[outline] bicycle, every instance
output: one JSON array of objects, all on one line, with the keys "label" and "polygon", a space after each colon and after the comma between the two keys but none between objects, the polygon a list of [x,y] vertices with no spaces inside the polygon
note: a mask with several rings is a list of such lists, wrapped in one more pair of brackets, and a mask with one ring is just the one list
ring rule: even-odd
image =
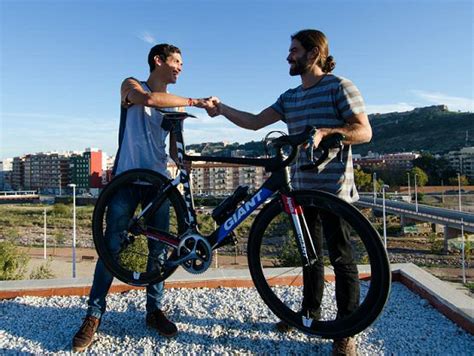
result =
[{"label": "bicycle", "polygon": [[[391,274],[387,255],[379,235],[362,213],[353,206],[331,194],[320,191],[298,191],[291,188],[287,166],[295,159],[300,145],[311,140],[315,129],[309,126],[301,134],[281,136],[270,141],[276,153],[270,158],[243,158],[200,156],[190,156],[185,153],[183,135],[183,120],[193,116],[186,113],[161,111],[163,116],[162,127],[176,135],[177,141],[179,175],[172,179],[150,170],[136,169],[125,172],[115,177],[100,194],[93,215],[93,237],[98,254],[112,274],[125,283],[141,286],[165,280],[180,266],[190,273],[203,273],[211,266],[213,250],[235,242],[235,228],[258,208],[264,205],[252,224],[247,245],[248,263],[253,281],[260,296],[277,317],[304,332],[326,338],[338,338],[351,336],[364,330],[379,317],[388,298],[391,282]],[[199,232],[189,176],[183,165],[184,160],[233,163],[263,167],[272,174],[253,194],[249,194],[248,187],[241,186],[213,210],[212,216],[219,226],[208,237]],[[350,233],[347,243],[351,251],[353,262],[358,265],[357,271],[361,293],[359,305],[349,314],[342,317],[334,306],[335,300],[333,284],[328,282],[331,272],[327,243],[335,236],[321,236],[321,217],[329,214],[338,217]],[[124,191],[137,192],[136,208],[123,217],[125,223],[120,231],[107,231],[107,213],[112,210],[114,196]],[[342,137],[337,135],[321,142],[322,155],[301,169],[315,169],[335,147],[341,148]],[[316,316],[304,300],[305,293],[314,293],[318,282],[323,287],[322,306]],[[305,277],[324,267],[324,280]],[[158,211],[162,219],[171,221],[158,228],[153,221]],[[184,199],[176,187],[183,184]],[[156,244],[160,245],[160,253],[156,253]],[[316,212],[309,219],[310,211]]]}]

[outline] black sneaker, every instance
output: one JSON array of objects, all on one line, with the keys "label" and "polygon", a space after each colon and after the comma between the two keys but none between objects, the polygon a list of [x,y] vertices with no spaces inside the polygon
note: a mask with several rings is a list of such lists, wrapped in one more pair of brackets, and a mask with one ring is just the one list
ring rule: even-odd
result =
[{"label": "black sneaker", "polygon": [[147,313],[146,318],[146,325],[150,328],[156,329],[160,335],[167,337],[172,337],[176,335],[178,330],[175,324],[168,320],[164,314],[161,310],[157,309],[155,312]]},{"label": "black sneaker", "polygon": [[[275,328],[280,332],[282,333],[286,333],[290,331],[295,327],[291,326],[284,321],[281,320],[275,324]],[[316,311],[310,311],[309,313],[309,317],[313,319],[318,320],[320,319],[320,312]],[[302,316],[308,314],[305,312],[301,311],[297,313]]]}]

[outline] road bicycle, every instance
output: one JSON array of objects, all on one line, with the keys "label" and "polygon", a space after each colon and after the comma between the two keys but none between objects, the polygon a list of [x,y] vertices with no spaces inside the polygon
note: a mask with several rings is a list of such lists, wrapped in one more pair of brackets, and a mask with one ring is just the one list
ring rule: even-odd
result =
[{"label": "road bicycle", "polygon": [[[165,280],[180,266],[190,273],[203,273],[211,266],[213,250],[223,246],[236,243],[235,229],[255,211],[256,215],[249,234],[243,238],[247,245],[248,264],[255,287],[265,303],[277,317],[304,332],[326,338],[337,338],[351,336],[364,330],[376,320],[381,313],[388,298],[391,284],[391,274],[386,251],[377,232],[365,216],[352,205],[329,193],[315,190],[294,190],[291,186],[291,176],[288,167],[301,151],[300,145],[310,142],[316,129],[309,127],[298,135],[283,135],[267,142],[274,151],[270,158],[191,156],[186,154],[183,136],[183,120],[193,116],[183,112],[163,112],[162,128],[176,134],[179,174],[173,179],[147,169],[134,169],[116,176],[100,194],[93,213],[93,237],[98,254],[113,276],[128,284],[142,286]],[[271,174],[261,186],[250,193],[248,186],[240,186],[213,210],[212,217],[219,227],[207,236],[201,233],[198,226],[189,176],[183,161],[221,162],[262,167]],[[333,280],[338,280],[338,259],[327,245],[346,243],[346,253],[356,267],[355,279],[359,286],[360,297],[352,311],[343,314],[338,310]],[[309,154],[309,164],[301,168],[314,170],[317,175],[318,166],[331,154],[342,151],[342,135],[334,135],[320,144],[314,158]],[[326,215],[338,219],[347,233],[343,242],[325,222]],[[117,199],[125,192],[134,197],[127,211],[118,216],[115,211]],[[308,301],[308,296],[319,292],[321,294],[316,300],[317,306]],[[180,184],[184,189],[184,198],[176,187]]]}]

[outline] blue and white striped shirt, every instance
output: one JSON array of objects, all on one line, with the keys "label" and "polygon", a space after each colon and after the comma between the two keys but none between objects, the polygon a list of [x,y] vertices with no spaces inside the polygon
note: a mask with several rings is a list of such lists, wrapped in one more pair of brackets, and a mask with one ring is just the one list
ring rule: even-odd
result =
[{"label": "blue and white striped shirt", "polygon": [[[301,85],[296,88],[288,90],[279,97],[275,104],[271,106],[274,110],[282,115],[287,125],[289,134],[298,134],[308,125],[318,128],[331,128],[344,126],[347,119],[356,114],[365,112],[365,107],[363,99],[357,87],[347,79],[330,74],[328,74],[317,84],[309,88],[304,89]],[[317,189],[332,193],[349,202],[353,202],[359,199],[354,180],[351,146],[345,146],[342,151],[338,148],[330,150],[329,156],[316,170],[302,171],[296,168],[308,163],[306,153],[302,149],[296,161],[292,168],[292,184],[295,189]]]}]

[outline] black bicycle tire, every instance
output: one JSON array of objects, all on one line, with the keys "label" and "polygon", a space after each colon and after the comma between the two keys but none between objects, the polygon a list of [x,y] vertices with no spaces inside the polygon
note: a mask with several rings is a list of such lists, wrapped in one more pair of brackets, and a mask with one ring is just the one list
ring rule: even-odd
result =
[{"label": "black bicycle tire", "polygon": [[248,247],[248,262],[251,275],[257,290],[264,301],[273,313],[282,320],[306,333],[332,339],[352,336],[366,329],[379,317],[388,299],[391,286],[391,272],[388,257],[379,235],[370,223],[357,208],[331,194],[325,192],[308,190],[309,191],[293,191],[290,195],[301,201],[303,196],[309,196],[323,208],[330,209],[333,214],[343,217],[352,227],[356,226],[358,232],[363,230],[364,234],[360,236],[370,257],[371,273],[370,289],[364,301],[352,315],[346,319],[329,321],[317,321],[312,328],[307,327],[296,321],[302,318],[283,304],[271,289],[264,276],[259,254],[263,235],[266,229],[271,222],[283,209],[280,197],[274,198],[259,214],[256,218],[250,232]]},{"label": "black bicycle tire", "polygon": [[[142,273],[138,279],[132,276],[129,271],[123,268],[115,262],[108,252],[103,235],[103,228],[102,224],[107,203],[109,198],[129,180],[140,176],[150,178],[162,184],[166,184],[169,180],[162,175],[151,170],[143,169],[133,169],[116,176],[104,189],[100,194],[94,209],[92,222],[93,238],[97,253],[104,264],[113,276],[125,283],[136,286],[144,286],[157,283],[166,279],[176,270],[177,266],[166,270],[163,274]],[[186,216],[187,212],[184,200],[176,188],[172,187],[166,194],[176,212],[179,235],[185,232],[186,226]]]}]

